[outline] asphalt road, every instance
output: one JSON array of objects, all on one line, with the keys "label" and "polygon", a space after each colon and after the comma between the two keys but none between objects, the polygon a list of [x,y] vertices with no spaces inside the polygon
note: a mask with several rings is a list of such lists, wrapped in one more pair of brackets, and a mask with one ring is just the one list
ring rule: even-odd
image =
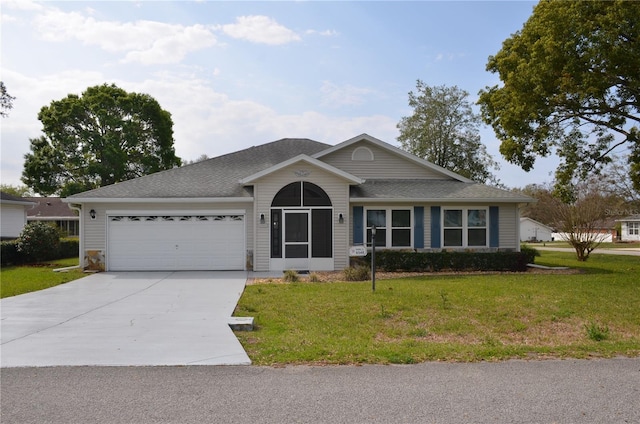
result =
[{"label": "asphalt road", "polygon": [[362,366],[316,367],[300,366],[280,368],[240,366],[5,368],[1,370],[1,422],[5,424],[18,423],[385,423],[640,423],[640,359],[617,358],[606,360],[509,361],[494,363],[430,363],[401,366]]}]

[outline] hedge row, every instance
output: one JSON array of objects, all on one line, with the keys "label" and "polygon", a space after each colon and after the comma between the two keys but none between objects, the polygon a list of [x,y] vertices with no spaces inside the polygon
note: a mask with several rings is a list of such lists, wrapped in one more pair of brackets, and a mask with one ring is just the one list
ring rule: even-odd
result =
[{"label": "hedge row", "polygon": [[[18,240],[12,240],[10,241],[4,241],[0,243],[0,258],[1,266],[18,265],[33,262],[33,259],[17,251]],[[64,258],[79,257],[79,239],[61,239],[57,249],[51,249],[45,260],[52,260]]]},{"label": "hedge row", "polygon": [[[535,249],[523,248],[521,252],[469,252],[455,251],[423,252],[384,250],[376,251],[376,264],[378,269],[390,272],[402,271],[411,272],[469,271],[499,271],[520,272],[527,271],[527,263],[533,263],[535,256],[539,255]],[[370,264],[370,252],[364,259]]]}]

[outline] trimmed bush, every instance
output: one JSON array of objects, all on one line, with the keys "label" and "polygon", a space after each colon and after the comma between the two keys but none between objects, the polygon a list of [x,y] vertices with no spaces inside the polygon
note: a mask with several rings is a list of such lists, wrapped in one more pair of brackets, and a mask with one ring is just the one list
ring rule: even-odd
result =
[{"label": "trimmed bush", "polygon": [[[0,266],[19,265],[32,261],[28,256],[18,251],[18,240],[13,240],[9,241],[3,241],[0,245]],[[79,256],[79,241],[77,238],[60,240],[59,247],[50,259],[57,259],[77,257]]]},{"label": "trimmed bush", "polygon": [[[527,270],[527,263],[532,263],[535,256],[532,252],[475,252],[459,251],[423,252],[388,250],[376,251],[376,264],[378,268],[390,272],[402,271],[413,272],[467,271],[499,271],[522,272]],[[365,257],[370,264],[370,254]],[[527,249],[533,251],[536,249]]]},{"label": "trimmed bush", "polygon": [[0,243],[0,256],[1,266],[13,265],[22,263],[21,260],[21,256],[17,250],[17,240],[12,240],[10,241],[4,241]]},{"label": "trimmed bush", "polygon": [[66,238],[60,240],[59,250],[58,254],[56,258],[64,258],[79,257],[79,240],[76,238]]},{"label": "trimmed bush", "polygon": [[60,237],[58,229],[54,226],[39,222],[32,222],[25,226],[17,242],[17,250],[26,262],[38,262],[57,258],[59,253]]},{"label": "trimmed bush", "polygon": [[521,248],[521,252],[526,256],[528,263],[534,263],[535,259],[535,257],[539,257],[540,256],[540,252],[536,249],[522,244]]}]

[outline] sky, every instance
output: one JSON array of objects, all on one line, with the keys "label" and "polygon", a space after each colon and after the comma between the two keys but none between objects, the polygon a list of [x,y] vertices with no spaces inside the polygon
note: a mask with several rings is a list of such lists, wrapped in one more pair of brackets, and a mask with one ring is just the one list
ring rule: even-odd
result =
[{"label": "sky", "polygon": [[[184,160],[193,160],[204,154],[213,157],[284,138],[308,138],[334,145],[364,133],[399,147],[397,123],[413,111],[408,105],[408,92],[415,90],[418,78],[430,86],[456,86],[468,92],[470,101],[476,103],[480,89],[501,83],[496,75],[486,71],[488,56],[498,53],[504,40],[520,29],[532,13],[535,1],[413,1],[409,2],[319,1],[88,1],[58,1],[1,0],[0,77],[14,101],[9,117],[1,118],[1,183],[21,186],[20,178],[30,139],[42,136],[42,126],[37,116],[40,109],[71,94],[79,95],[90,86],[112,83],[127,91],[150,94],[172,115],[176,154]],[[552,181],[557,162],[554,158],[539,160],[529,173],[504,161],[499,153],[499,143],[490,127],[482,126],[481,141],[501,167],[495,174],[504,185],[515,187]]]}]

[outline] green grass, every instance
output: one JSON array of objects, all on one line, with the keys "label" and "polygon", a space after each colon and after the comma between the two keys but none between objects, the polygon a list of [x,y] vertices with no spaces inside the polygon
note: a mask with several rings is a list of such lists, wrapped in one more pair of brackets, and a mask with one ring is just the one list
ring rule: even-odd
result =
[{"label": "green grass", "polygon": [[48,288],[86,276],[81,270],[77,269],[64,272],[53,273],[53,269],[71,266],[78,265],[78,258],[71,258],[67,259],[60,259],[53,261],[40,263],[35,266],[31,265],[4,267],[0,269],[0,298],[8,297]]},{"label": "green grass", "polygon": [[[636,248],[640,248],[640,242],[619,242],[615,243],[611,242],[603,242],[596,248],[601,249],[615,249]],[[540,247],[550,247],[571,248],[571,245],[565,241],[555,241],[551,242],[539,242],[535,243],[529,242],[523,243],[523,244],[533,248]]]},{"label": "green grass", "polygon": [[[638,356],[640,350],[640,259],[629,256],[593,255],[586,264],[577,262],[569,252],[543,252],[536,262],[547,265],[582,268],[581,274],[518,274],[429,276],[377,281],[376,292],[372,294],[370,282],[266,284],[247,286],[234,315],[255,317],[256,331],[236,333],[254,363],[263,365],[292,363],[297,364],[412,363],[427,361],[471,361],[516,358]],[[606,338],[594,337],[594,330],[605,330]]]}]

